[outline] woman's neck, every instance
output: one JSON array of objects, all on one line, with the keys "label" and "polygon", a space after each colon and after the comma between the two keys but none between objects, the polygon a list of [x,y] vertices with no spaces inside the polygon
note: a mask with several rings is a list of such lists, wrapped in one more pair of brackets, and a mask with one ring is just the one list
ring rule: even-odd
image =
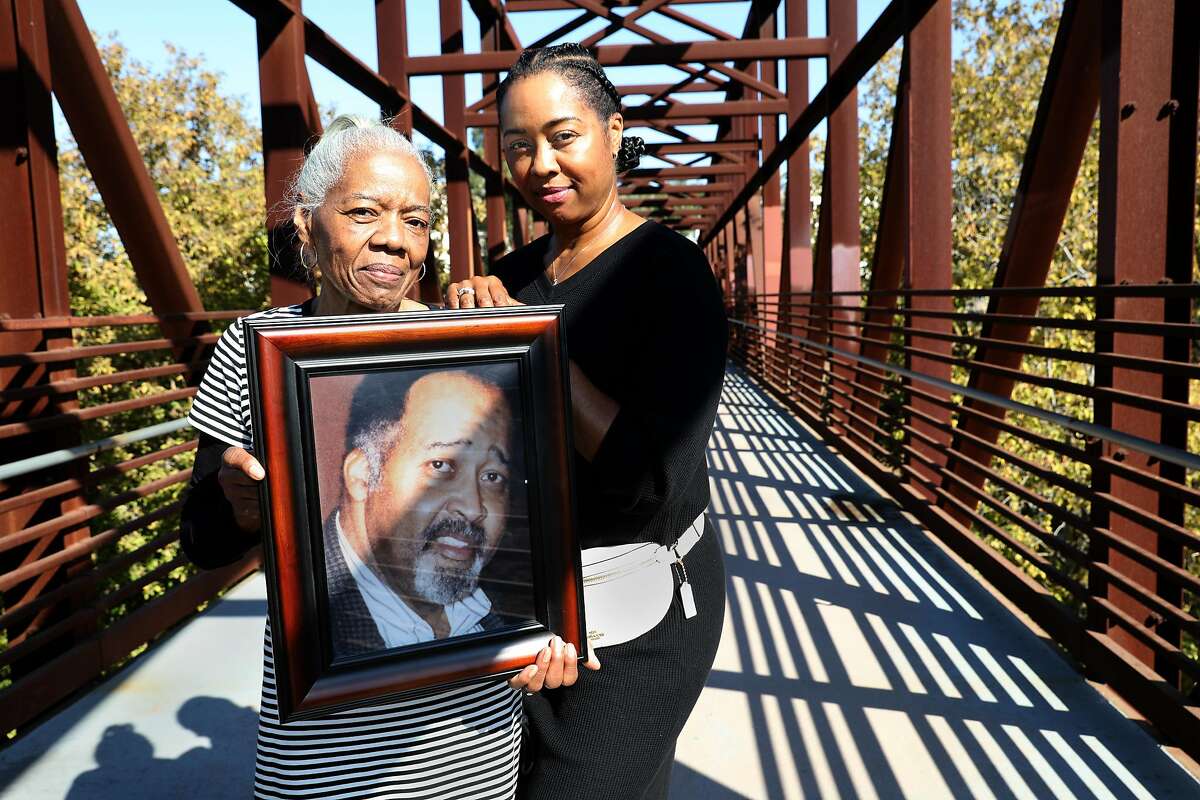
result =
[{"label": "woman's neck", "polygon": [[554,226],[553,235],[552,250],[560,254],[564,252],[577,252],[589,246],[599,239],[611,234],[613,229],[619,227],[614,221],[624,215],[625,209],[618,199],[615,185],[614,189],[596,213],[578,225],[559,224]]}]

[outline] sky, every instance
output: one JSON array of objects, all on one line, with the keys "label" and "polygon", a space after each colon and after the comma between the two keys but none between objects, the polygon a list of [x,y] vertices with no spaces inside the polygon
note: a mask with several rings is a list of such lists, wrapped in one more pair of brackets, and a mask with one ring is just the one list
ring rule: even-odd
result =
[{"label": "sky", "polygon": [[[111,33],[129,50],[131,56],[153,67],[162,67],[167,60],[164,42],[170,42],[192,55],[203,55],[207,67],[221,74],[223,93],[243,99],[248,117],[258,124],[259,108],[256,42],[253,19],[227,0],[77,0],[84,17],[93,32],[103,35]],[[377,66],[373,0],[303,0],[303,13],[372,69]],[[379,114],[376,105],[309,58],[308,67],[314,94],[323,111],[331,107],[340,113]],[[434,55],[439,52],[438,0],[408,0],[410,55]],[[707,23],[736,34],[742,32],[749,1],[705,3],[685,6],[680,9]],[[510,18],[521,41],[530,43],[578,14],[575,10],[510,14]],[[437,76],[412,77],[410,89],[413,102],[440,122],[442,118],[441,83]],[[668,82],[682,74],[668,67],[610,67],[609,74],[615,83]],[[710,38],[704,34],[653,13],[639,21],[674,41],[695,41]],[[464,0],[463,13],[466,52],[480,52],[479,31],[475,16]],[[886,5],[886,0],[858,0],[859,31],[864,33]],[[824,35],[824,2],[810,2],[809,29],[811,36]],[[824,62],[816,58],[810,62],[810,94],[816,94],[825,80]],[[467,103],[481,97],[481,81],[478,75],[467,77]],[[605,44],[642,43],[645,39],[623,31],[605,40]],[[603,26],[598,19],[571,33],[567,39],[577,41]],[[699,93],[686,95],[687,102],[721,102],[723,95]],[[706,128],[693,126],[687,130],[701,138],[712,138]]]}]

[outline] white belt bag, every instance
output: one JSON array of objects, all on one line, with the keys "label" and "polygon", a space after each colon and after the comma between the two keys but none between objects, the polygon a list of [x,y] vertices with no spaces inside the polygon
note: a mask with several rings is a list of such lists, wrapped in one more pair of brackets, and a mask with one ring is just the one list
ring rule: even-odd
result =
[{"label": "white belt bag", "polygon": [[686,619],[695,616],[697,612],[692,591],[682,560],[703,535],[705,521],[703,512],[673,545],[665,546],[650,542],[582,549],[582,568],[588,641],[594,647],[604,647],[627,642],[651,630],[664,618],[671,605],[675,584],[673,572],[677,565],[681,574],[680,593]]}]

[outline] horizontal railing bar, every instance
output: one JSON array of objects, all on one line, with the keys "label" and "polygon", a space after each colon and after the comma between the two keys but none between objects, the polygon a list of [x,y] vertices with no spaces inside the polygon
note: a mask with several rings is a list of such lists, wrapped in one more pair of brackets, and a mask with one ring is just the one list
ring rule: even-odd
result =
[{"label": "horizontal railing bar", "polygon": [[[84,524],[127,503],[143,499],[172,485],[188,480],[192,470],[184,469],[140,485],[101,502],[87,505],[72,509],[56,517],[36,523],[26,528],[0,534],[0,552],[5,552],[23,544],[58,532],[66,528]],[[0,574],[0,584],[5,577]]]},{"label": "horizontal railing bar", "polygon": [[138,468],[188,452],[196,447],[198,440],[192,440],[161,449],[154,450],[146,454],[93,471],[83,478],[71,478],[48,485],[0,500],[0,515],[29,505],[43,502],[75,492],[81,492],[94,487],[98,484]]},{"label": "horizontal railing bar", "polygon": [[[859,313],[876,313],[894,316],[974,322],[992,322],[1025,326],[1035,328],[1123,333],[1160,337],[1200,338],[1200,324],[1112,319],[1074,319],[1070,318],[964,311],[941,311],[930,309],[863,306],[814,305],[814,307],[827,308],[833,311]],[[803,315],[822,320],[824,324],[863,325],[862,321],[855,319],[840,319],[834,316],[818,315]],[[933,332],[917,328],[913,328],[923,334]]]},{"label": "horizontal railing bar", "polygon": [[196,386],[166,390],[150,395],[87,407],[58,414],[0,426],[0,440],[77,425],[83,422],[116,415],[148,407],[161,405],[186,399],[194,395],[199,390]]},{"label": "horizontal railing bar", "polygon": [[[962,386],[908,369],[852,353],[817,342],[808,341],[812,347],[931,385],[948,392],[965,396],[1011,411],[1032,416],[1082,434],[1111,442],[1120,446],[1139,451],[1190,470],[1200,470],[1200,456],[1146,439],[1070,418],[1064,415],[1042,409],[970,387]],[[737,325],[760,331],[766,329],[735,319],[729,321]],[[781,332],[773,332],[775,336],[800,339]]]},{"label": "horizontal railing bar", "polygon": [[0,390],[0,402],[14,402],[56,395],[69,394],[92,388],[103,386],[115,386],[136,381],[141,381],[163,377],[170,377],[203,371],[205,364],[194,365],[175,363],[165,365],[124,371],[48,383],[13,389]]},{"label": "horizontal railing bar", "polygon": [[89,345],[51,350],[37,351],[0,355],[0,366],[23,366],[64,362],[113,355],[125,355],[136,352],[163,350],[180,347],[215,344],[220,337],[216,334],[202,334],[197,336],[174,338],[160,338],[117,342],[101,345]]},{"label": "horizontal railing bar", "polygon": [[0,481],[4,481],[40,470],[68,463],[74,460],[126,445],[174,433],[191,425],[185,417],[109,437],[100,440],[50,452],[6,464],[0,465]]},{"label": "horizontal railing bar", "polygon": [[951,297],[970,296],[1036,296],[1069,298],[1094,297],[1176,297],[1181,294],[1200,298],[1200,282],[1170,283],[1148,284],[1118,284],[1050,287],[1046,286],[939,289],[912,289],[908,288],[859,290],[834,290],[814,292],[771,292],[757,293],[749,297],[842,296],[874,297],[907,296],[947,296]]},{"label": "horizontal railing bar", "polygon": [[148,325],[173,322],[190,321],[219,321],[235,319],[255,312],[251,310],[184,312],[158,315],[154,314],[91,316],[68,316],[24,318],[5,318],[0,314],[0,332],[36,331],[45,329],[82,328],[133,325]]}]

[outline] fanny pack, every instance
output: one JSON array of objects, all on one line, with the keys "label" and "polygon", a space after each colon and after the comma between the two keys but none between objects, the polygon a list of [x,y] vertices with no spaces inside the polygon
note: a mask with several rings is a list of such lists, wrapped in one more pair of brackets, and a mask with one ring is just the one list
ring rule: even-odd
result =
[{"label": "fanny pack", "polygon": [[682,559],[700,539],[705,528],[703,512],[671,546],[664,546],[651,542],[582,549],[582,568],[588,641],[594,647],[604,647],[627,642],[648,632],[667,615],[675,589],[674,570],[680,571],[679,591],[686,619],[697,615],[692,589]]}]

